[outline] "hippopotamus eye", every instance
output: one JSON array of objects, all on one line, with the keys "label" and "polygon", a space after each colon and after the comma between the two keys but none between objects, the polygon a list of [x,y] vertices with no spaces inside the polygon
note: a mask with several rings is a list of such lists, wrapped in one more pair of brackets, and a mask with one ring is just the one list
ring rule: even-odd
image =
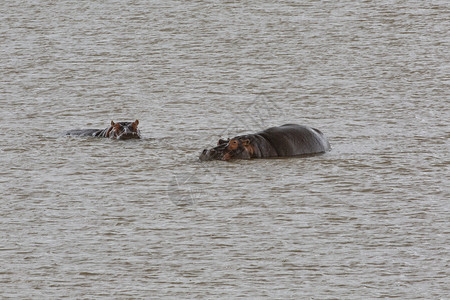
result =
[{"label": "hippopotamus eye", "polygon": [[114,127],[114,130],[119,132],[122,131],[123,128],[122,127],[120,124],[116,123]]},{"label": "hippopotamus eye", "polygon": [[227,148],[230,150],[234,150],[238,149],[239,145],[238,141],[234,139],[230,141]]}]

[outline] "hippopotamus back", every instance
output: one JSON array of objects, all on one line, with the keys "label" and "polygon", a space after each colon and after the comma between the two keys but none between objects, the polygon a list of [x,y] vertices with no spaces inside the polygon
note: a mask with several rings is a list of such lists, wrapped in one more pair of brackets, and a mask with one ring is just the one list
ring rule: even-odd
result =
[{"label": "hippopotamus back", "polygon": [[324,136],[322,132],[317,129],[305,126],[294,124],[286,124],[281,126],[269,128],[256,134],[262,137],[269,142],[276,154],[272,155],[269,155],[274,153],[267,153],[269,156],[282,157],[326,152],[330,150],[330,146],[328,141]]}]

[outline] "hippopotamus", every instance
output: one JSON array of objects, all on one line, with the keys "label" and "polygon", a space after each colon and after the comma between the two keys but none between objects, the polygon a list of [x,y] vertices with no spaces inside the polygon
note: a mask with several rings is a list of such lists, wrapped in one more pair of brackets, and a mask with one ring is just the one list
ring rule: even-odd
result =
[{"label": "hippopotamus", "polygon": [[139,121],[135,120],[134,122],[117,122],[111,121],[111,125],[107,128],[103,129],[84,129],[70,130],[65,132],[65,135],[76,136],[82,136],[101,137],[121,140],[132,139],[140,139],[140,132],[138,128]]},{"label": "hippopotamus", "polygon": [[321,131],[317,129],[295,124],[287,124],[277,127],[272,127],[254,134],[242,135],[226,140],[220,139],[216,147],[204,150],[199,157],[201,161],[214,160],[221,160],[226,161],[234,159],[271,158],[317,154],[326,152],[331,150],[330,144]]}]

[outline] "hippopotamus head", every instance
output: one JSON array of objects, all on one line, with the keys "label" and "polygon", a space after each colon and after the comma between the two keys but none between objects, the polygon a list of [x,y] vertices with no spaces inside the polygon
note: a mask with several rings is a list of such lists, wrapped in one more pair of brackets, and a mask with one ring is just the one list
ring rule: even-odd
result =
[{"label": "hippopotamus head", "polygon": [[201,161],[214,160],[222,160],[227,161],[233,159],[250,159],[253,154],[253,148],[250,139],[245,136],[240,137],[236,137],[228,140],[219,139],[217,146],[211,149],[204,149],[199,158]]},{"label": "hippopotamus head", "polygon": [[110,138],[122,140],[131,139],[140,139],[140,132],[138,128],[139,121],[135,120],[134,122],[120,122],[114,123],[114,121],[111,121],[111,126],[108,131],[106,135]]}]

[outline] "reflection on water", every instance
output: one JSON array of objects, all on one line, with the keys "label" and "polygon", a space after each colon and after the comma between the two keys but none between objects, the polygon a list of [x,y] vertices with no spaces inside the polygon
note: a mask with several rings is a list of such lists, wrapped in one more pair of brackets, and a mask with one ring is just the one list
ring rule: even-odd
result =
[{"label": "reflection on water", "polygon": [[[445,1],[396,3],[388,2],[340,3],[173,2],[71,2],[21,3],[7,0],[0,8],[1,124],[2,128],[0,184],[2,188],[0,270],[1,298],[168,298],[239,298],[443,298],[449,293],[448,170],[449,129],[448,92],[449,6]],[[198,162],[199,153],[220,139],[287,123],[297,123],[317,127],[329,138],[333,151],[315,157],[223,162]],[[105,128],[113,121],[137,120],[143,139],[127,141],[62,136],[63,131],[76,128]]]}]

